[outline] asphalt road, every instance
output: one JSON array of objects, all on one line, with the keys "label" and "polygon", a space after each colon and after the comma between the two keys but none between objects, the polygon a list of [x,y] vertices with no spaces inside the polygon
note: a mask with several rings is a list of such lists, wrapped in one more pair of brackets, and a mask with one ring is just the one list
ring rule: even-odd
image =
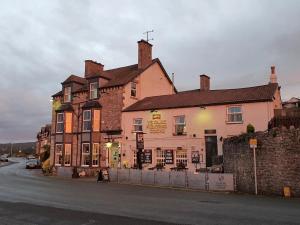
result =
[{"label": "asphalt road", "polygon": [[271,225],[276,224],[300,224],[300,199],[285,199],[277,197],[267,197],[246,195],[211,193],[147,187],[106,183],[98,183],[94,181],[81,179],[77,180],[54,177],[44,177],[36,170],[25,170],[24,161],[6,166],[0,168],[0,224],[11,224],[15,225],[24,224],[75,224],[160,224],[214,224],[218,225],[249,224]]}]

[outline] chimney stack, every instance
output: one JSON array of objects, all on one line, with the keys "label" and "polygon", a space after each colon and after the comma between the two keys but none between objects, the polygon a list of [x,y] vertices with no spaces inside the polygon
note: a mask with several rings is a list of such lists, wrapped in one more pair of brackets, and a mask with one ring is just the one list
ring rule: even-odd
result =
[{"label": "chimney stack", "polygon": [[275,68],[275,66],[271,66],[271,70],[270,81],[269,83],[277,83],[277,78]]},{"label": "chimney stack", "polygon": [[104,65],[102,65],[102,64],[95,61],[89,60],[85,60],[85,78],[86,78],[96,75],[100,75],[103,71]]},{"label": "chimney stack", "polygon": [[143,40],[138,41],[138,69],[144,69],[149,65],[152,63],[152,45],[148,42],[142,39]]},{"label": "chimney stack", "polygon": [[200,91],[206,91],[210,90],[210,77],[204,74],[202,75],[200,75]]}]

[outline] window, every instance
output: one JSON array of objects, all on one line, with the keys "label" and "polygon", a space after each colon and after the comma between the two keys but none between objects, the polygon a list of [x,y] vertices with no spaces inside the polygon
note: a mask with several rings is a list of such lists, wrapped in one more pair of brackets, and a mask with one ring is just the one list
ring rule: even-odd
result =
[{"label": "window", "polygon": [[241,123],[243,119],[242,116],[242,111],[240,106],[232,106],[234,107],[229,107],[227,110],[228,118],[228,122],[235,123]]},{"label": "window", "polygon": [[187,166],[187,161],[188,163],[187,156],[187,150],[176,150],[176,166],[177,166],[181,163],[186,166]]},{"label": "window", "polygon": [[83,113],[83,131],[90,131],[91,129],[91,110],[84,110]]},{"label": "window", "polygon": [[62,151],[63,145],[61,144],[56,144],[55,149],[55,165],[57,166],[61,166],[62,164]]},{"label": "window", "polygon": [[136,93],[137,95],[136,90],[136,82],[131,82],[131,97],[136,97]]},{"label": "window", "polygon": [[92,166],[99,166],[99,154],[100,150],[99,147],[99,143],[95,143],[93,144],[92,159]]},{"label": "window", "polygon": [[66,122],[65,131],[67,133],[71,133],[72,131],[72,113],[70,112],[66,112],[65,115],[65,124]]},{"label": "window", "polygon": [[65,87],[64,90],[64,102],[70,102],[71,100],[71,87]]},{"label": "window", "polygon": [[89,166],[90,164],[90,144],[88,143],[83,143],[82,146],[82,166]]},{"label": "window", "polygon": [[56,130],[57,133],[63,133],[64,127],[64,113],[57,113],[57,117]]},{"label": "window", "polygon": [[134,119],[133,122],[133,131],[136,132],[143,131],[142,119],[140,118],[136,118],[138,119]]},{"label": "window", "polygon": [[90,99],[94,99],[98,97],[98,83],[96,82],[92,83],[90,83]]},{"label": "window", "polygon": [[94,110],[93,113],[93,131],[100,131],[100,110]]},{"label": "window", "polygon": [[175,135],[183,135],[187,132],[186,131],[185,116],[176,116],[175,119]]},{"label": "window", "polygon": [[64,165],[66,166],[70,166],[71,164],[71,144],[65,144],[65,150],[64,161]]},{"label": "window", "polygon": [[165,165],[165,151],[160,149],[158,151],[157,149],[156,156],[156,163],[161,165]]}]

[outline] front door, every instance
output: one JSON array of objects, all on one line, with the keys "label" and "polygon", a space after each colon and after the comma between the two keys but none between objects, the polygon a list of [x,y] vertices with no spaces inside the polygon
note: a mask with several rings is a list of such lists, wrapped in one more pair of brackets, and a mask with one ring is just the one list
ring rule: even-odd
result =
[{"label": "front door", "polygon": [[205,136],[205,140],[206,156],[206,167],[211,167],[213,164],[213,159],[215,159],[216,158],[218,154],[217,143],[217,136]]}]

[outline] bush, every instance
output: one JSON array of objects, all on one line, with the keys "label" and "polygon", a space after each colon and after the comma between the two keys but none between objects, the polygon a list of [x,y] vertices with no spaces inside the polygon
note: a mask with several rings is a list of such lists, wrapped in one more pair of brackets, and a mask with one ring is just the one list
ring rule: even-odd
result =
[{"label": "bush", "polygon": [[252,124],[248,124],[247,127],[247,133],[250,134],[254,133],[255,131],[255,129],[253,125]]}]

